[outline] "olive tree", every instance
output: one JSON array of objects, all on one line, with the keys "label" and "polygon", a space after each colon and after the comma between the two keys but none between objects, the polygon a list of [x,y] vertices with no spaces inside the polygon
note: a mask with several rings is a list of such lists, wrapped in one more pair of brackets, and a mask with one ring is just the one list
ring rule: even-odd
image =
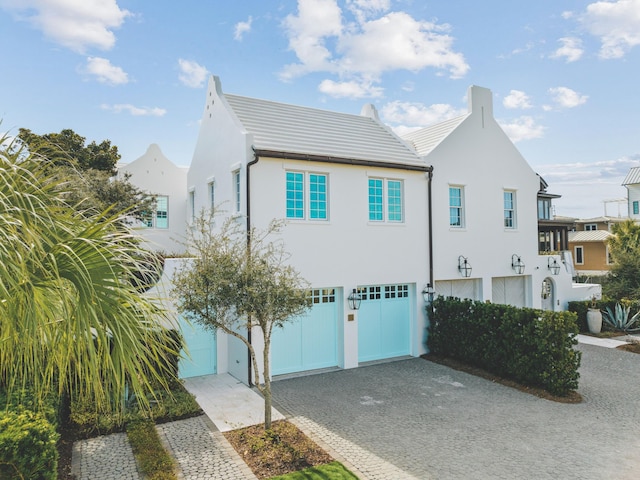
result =
[{"label": "olive tree", "polygon": [[[218,329],[242,341],[249,351],[254,374],[254,384],[265,400],[265,429],[271,429],[271,409],[272,405],[270,363],[271,336],[274,328],[280,327],[302,314],[310,307],[307,283],[293,267],[287,263],[289,257],[281,240],[270,240],[280,229],[283,223],[274,221],[264,230],[253,229],[249,232],[242,228],[234,218],[228,218],[219,229],[213,229],[213,215],[202,214],[196,221],[196,226],[189,238],[189,250],[192,257],[174,276],[174,293],[177,299],[178,309],[187,319],[214,330]],[[253,327],[260,328],[264,341],[262,355],[263,366],[261,383],[255,347],[250,340],[249,333]]]}]

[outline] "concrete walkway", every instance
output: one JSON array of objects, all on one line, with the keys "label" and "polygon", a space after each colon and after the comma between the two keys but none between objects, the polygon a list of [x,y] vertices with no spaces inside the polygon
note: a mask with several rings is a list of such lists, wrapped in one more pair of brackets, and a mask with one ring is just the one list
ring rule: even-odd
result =
[{"label": "concrete walkway", "polygon": [[[599,346],[610,350],[627,342],[579,335],[580,349],[584,351],[580,392],[586,401],[579,405],[555,404],[478,378],[418,359],[276,381],[273,386],[278,404],[292,422],[362,480],[492,478],[640,478],[640,438],[636,434],[639,425],[634,413],[640,411],[640,357],[624,352],[612,352],[616,359],[607,358],[613,374],[594,367],[604,362]],[[185,386],[196,398],[206,415],[156,426],[161,438],[178,463],[182,479],[242,480],[256,478],[220,432],[264,422],[264,404],[262,396],[227,374],[185,379]],[[140,478],[126,434],[115,434],[75,442],[72,472],[78,480],[136,480]],[[587,453],[585,459],[612,457],[590,469],[576,463],[581,456],[575,453],[569,439],[577,428],[584,448],[593,443],[597,455]],[[536,475],[510,463],[523,456],[535,457]],[[594,402],[606,412],[617,412],[618,435],[610,428],[610,415],[588,408]],[[625,424],[634,427],[628,450],[619,448],[620,440],[629,437]],[[563,430],[561,421],[568,413],[576,424],[570,431]],[[556,433],[563,437],[556,450],[544,448]],[[420,410],[429,396],[437,400],[428,412]],[[613,388],[623,390],[631,385],[633,391],[621,398]],[[517,418],[530,416],[532,409],[539,418],[531,423]],[[603,375],[607,377],[608,393],[599,386]],[[286,417],[275,408],[271,416],[275,420]],[[425,443],[426,438],[436,442],[432,447]],[[417,380],[424,385],[415,390]],[[496,463],[487,470],[488,462]],[[607,453],[616,444],[617,450]],[[629,373],[618,371],[631,368]]]}]

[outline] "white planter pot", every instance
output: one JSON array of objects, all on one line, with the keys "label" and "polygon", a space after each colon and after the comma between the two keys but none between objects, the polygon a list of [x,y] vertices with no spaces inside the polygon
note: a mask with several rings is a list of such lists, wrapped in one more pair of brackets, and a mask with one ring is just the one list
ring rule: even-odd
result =
[{"label": "white planter pot", "polygon": [[590,333],[600,333],[602,326],[602,312],[598,309],[593,309],[589,308],[587,312],[587,325]]}]

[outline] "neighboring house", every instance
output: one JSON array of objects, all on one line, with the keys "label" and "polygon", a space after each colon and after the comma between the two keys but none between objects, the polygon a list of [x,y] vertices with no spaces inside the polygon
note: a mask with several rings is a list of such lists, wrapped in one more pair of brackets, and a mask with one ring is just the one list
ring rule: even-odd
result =
[{"label": "neighboring house", "polygon": [[610,232],[612,232],[613,225],[623,223],[628,217],[618,217],[602,216],[586,219],[578,219],[574,221],[575,231],[587,231],[604,230]]},{"label": "neighboring house", "polygon": [[612,235],[612,227],[616,224],[624,222],[627,218],[619,217],[602,216],[586,219],[577,219],[574,223],[574,232],[570,232],[569,239],[569,250],[572,254],[574,267],[576,274],[585,276],[606,274],[610,269],[611,264],[607,242]]},{"label": "neighboring house", "polygon": [[628,212],[629,217],[637,221],[640,220],[640,167],[633,167],[629,171],[622,184],[627,190]]},{"label": "neighboring house", "polygon": [[573,256],[574,267],[577,274],[582,275],[602,275],[607,273],[610,268],[610,261],[607,241],[613,235],[607,230],[596,230],[578,231],[570,232],[569,237],[569,246]]},{"label": "neighboring house", "polygon": [[177,166],[164,156],[157,144],[151,144],[144,155],[130,163],[118,165],[118,176],[123,179],[126,174],[130,174],[130,182],[145,191],[156,197],[156,208],[141,222],[137,222],[136,227],[141,230],[141,236],[148,242],[147,246],[153,250],[168,253],[174,253],[184,251],[184,246],[186,222],[187,177],[188,167]]},{"label": "neighboring house", "polygon": [[[280,235],[291,255],[291,262],[310,283],[313,306],[308,314],[274,332],[272,339],[272,373],[276,375],[326,368],[353,368],[367,362],[426,353],[427,318],[423,293],[430,284],[437,294],[553,310],[563,310],[569,300],[590,298],[595,287],[588,285],[572,288],[571,267],[558,255],[538,255],[539,244],[537,206],[542,183],[494,119],[491,90],[473,86],[468,91],[469,113],[400,138],[379,120],[375,107],[366,104],[359,116],[225,94],[217,77],[210,77],[198,138],[182,195],[188,225],[200,211],[219,207],[246,228],[265,228],[272,219],[286,219],[286,225]],[[246,347],[238,340],[220,332],[214,340],[204,329],[182,323],[193,360],[181,363],[181,376],[228,372],[247,384],[251,377]],[[362,298],[359,310],[349,308],[348,296],[354,292]],[[180,261],[169,260],[165,269],[165,284]],[[145,156],[138,170],[149,172],[154,156]],[[261,358],[259,331],[253,330],[252,341]]]},{"label": "neighboring house", "polygon": [[540,254],[558,252],[562,252],[568,250],[568,236],[576,219],[556,216],[553,213],[553,199],[561,198],[561,196],[556,194],[547,193],[548,183],[540,176],[540,188],[537,195],[538,207],[538,250]]}]

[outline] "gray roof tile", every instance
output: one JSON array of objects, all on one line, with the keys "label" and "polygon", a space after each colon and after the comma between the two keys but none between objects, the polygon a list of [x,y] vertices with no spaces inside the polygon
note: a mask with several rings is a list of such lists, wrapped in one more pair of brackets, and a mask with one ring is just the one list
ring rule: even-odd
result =
[{"label": "gray roof tile", "polygon": [[426,164],[409,146],[380,122],[367,116],[340,113],[227,94],[225,94],[226,100],[247,131],[253,135],[253,145],[256,149],[377,161],[421,165]]}]

